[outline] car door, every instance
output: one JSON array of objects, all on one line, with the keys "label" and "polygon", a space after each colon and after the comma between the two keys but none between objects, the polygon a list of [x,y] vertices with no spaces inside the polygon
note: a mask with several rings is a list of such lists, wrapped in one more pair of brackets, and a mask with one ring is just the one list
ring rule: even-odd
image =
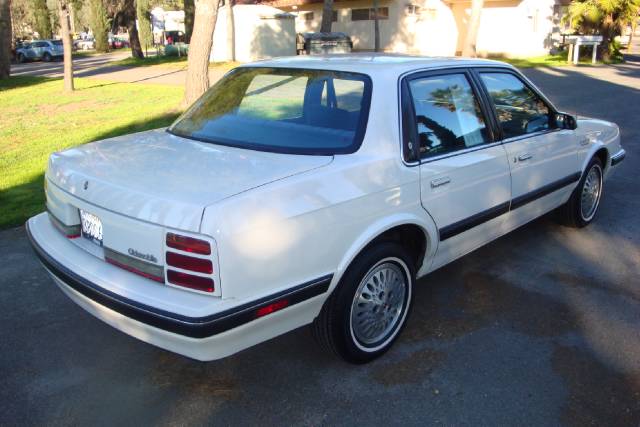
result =
[{"label": "car door", "polygon": [[477,69],[479,79],[486,89],[489,98],[492,102],[504,146],[508,155],[512,180],[512,202],[508,228],[514,228],[553,209],[566,201],[580,177],[580,173],[577,153],[579,142],[574,130],[558,128],[555,123],[556,112],[551,103],[517,72],[507,69]]},{"label": "car door", "polygon": [[410,76],[403,81],[403,91],[411,102],[403,101],[403,123],[410,128],[404,130],[406,143],[419,163],[422,204],[437,225],[439,233],[438,249],[431,268],[436,268],[502,234],[503,217],[508,211],[511,196],[509,166],[504,148],[496,141],[493,122],[487,101],[479,96],[479,87],[467,69],[456,69],[451,71],[423,73]]},{"label": "car door", "polygon": [[32,44],[33,59],[34,58],[41,58],[43,53],[43,42],[36,42]]}]

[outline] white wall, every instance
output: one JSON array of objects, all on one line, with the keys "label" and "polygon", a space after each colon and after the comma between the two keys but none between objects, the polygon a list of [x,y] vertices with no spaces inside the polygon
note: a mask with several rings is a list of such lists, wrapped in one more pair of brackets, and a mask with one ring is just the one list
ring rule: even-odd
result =
[{"label": "white wall", "polygon": [[[235,27],[235,46],[236,62],[249,62],[272,57],[295,55],[295,38],[296,34],[293,16],[286,17],[284,12],[269,6],[261,5],[237,5],[233,7]],[[227,23],[226,8],[221,8],[218,13],[213,40],[213,45],[210,60],[216,62],[227,61],[231,58],[227,50]]]},{"label": "white wall", "polygon": [[[470,14],[471,1],[415,0],[380,0],[380,7],[389,7],[389,20],[380,20],[381,46],[386,51],[437,56],[452,56],[461,51]],[[553,9],[556,0],[487,0],[482,12],[477,41],[477,50],[480,55],[497,54],[520,57],[544,55],[548,53],[552,46],[551,36],[554,32]],[[355,0],[334,2],[334,8],[338,13],[338,21],[333,23],[332,30],[344,32],[351,36],[356,50],[374,50],[374,21],[351,21],[351,9],[371,7],[371,1]],[[298,9],[284,8],[296,15],[296,32],[319,32],[322,3],[300,5]],[[410,4],[419,6],[421,12],[417,15],[410,15],[405,7]],[[314,12],[314,20],[305,22],[302,15],[306,12]]]}]

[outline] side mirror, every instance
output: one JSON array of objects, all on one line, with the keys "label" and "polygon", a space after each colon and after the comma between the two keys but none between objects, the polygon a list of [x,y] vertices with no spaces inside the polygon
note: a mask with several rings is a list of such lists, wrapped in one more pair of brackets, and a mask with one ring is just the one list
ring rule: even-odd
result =
[{"label": "side mirror", "polygon": [[569,114],[565,113],[555,113],[555,124],[556,128],[561,129],[575,130],[577,127],[577,119],[573,116]]}]

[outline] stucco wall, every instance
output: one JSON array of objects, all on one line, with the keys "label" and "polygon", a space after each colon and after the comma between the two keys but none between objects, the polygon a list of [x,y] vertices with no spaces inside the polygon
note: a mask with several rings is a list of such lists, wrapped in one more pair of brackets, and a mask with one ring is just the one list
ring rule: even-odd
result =
[{"label": "stucco wall", "polygon": [[[466,34],[471,5],[471,1],[414,0],[390,0],[380,2],[380,7],[389,7],[389,20],[380,20],[381,46],[386,51],[427,55],[451,56],[461,51]],[[498,1],[486,1],[482,12],[477,41],[477,49],[480,55],[501,54],[508,56],[534,56],[547,54],[552,47],[552,36],[559,30],[554,26],[553,7],[557,0],[502,0]],[[351,21],[351,9],[372,7],[370,1],[353,0],[334,3],[334,8],[338,13],[338,21],[333,23],[332,31],[341,31],[350,35],[354,43],[354,48],[360,50],[372,50],[374,46],[374,21]],[[297,9],[284,8],[297,16],[296,21],[296,32],[309,32],[318,31],[320,26],[322,3],[301,6]],[[406,6],[411,4],[419,7],[420,13],[415,15],[409,14]],[[306,21],[303,17],[305,12],[314,12],[314,20]]]},{"label": "stucco wall", "polygon": [[[281,17],[282,11],[268,6],[260,5],[238,5],[234,7],[235,37],[235,46],[236,62],[247,62],[274,57],[295,55],[295,39],[296,35],[295,24],[293,17],[285,18]],[[225,9],[221,8],[218,13],[213,40],[213,45],[210,60],[215,62],[226,61],[230,58],[227,48],[227,18]]]},{"label": "stucco wall", "polygon": [[[380,7],[389,7],[389,19],[379,21],[380,25],[380,37],[381,47],[386,51],[401,53],[412,53],[426,55],[453,55],[455,51],[455,45],[457,37],[457,31],[451,9],[439,0],[419,0],[411,2],[389,1],[380,1]],[[346,2],[334,2],[334,8],[337,12],[338,20],[332,24],[332,31],[344,32],[350,35],[357,50],[374,50],[374,20],[356,21],[351,21],[351,9],[371,8],[371,1],[354,0]],[[314,32],[320,29],[322,3],[301,6],[296,10],[291,8],[287,9],[298,16],[296,20],[296,28],[298,32]],[[420,7],[420,13],[415,15],[408,14],[406,7],[409,3]],[[304,14],[308,12],[314,12],[314,19],[310,21],[304,20]]]}]

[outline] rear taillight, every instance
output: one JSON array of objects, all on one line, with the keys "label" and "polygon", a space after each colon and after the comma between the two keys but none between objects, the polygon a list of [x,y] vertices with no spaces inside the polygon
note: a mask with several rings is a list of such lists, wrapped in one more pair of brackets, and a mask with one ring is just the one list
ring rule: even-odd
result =
[{"label": "rear taillight", "polygon": [[167,233],[166,240],[166,244],[168,247],[187,252],[204,255],[211,255],[211,247],[209,242],[203,240],[185,236],[178,235],[173,233]]},{"label": "rear taillight", "polygon": [[168,268],[167,273],[167,280],[170,284],[204,292],[213,293],[215,289],[213,260],[207,256],[212,254],[211,244],[205,240],[173,233],[167,233],[166,238],[166,244],[167,250],[165,256],[166,264]]},{"label": "rear taillight", "polygon": [[211,261],[207,259],[193,257],[172,252],[166,252],[166,261],[167,265],[183,269],[201,273],[209,274],[213,274],[213,266]]},{"label": "rear taillight", "polygon": [[211,278],[193,275],[172,270],[168,270],[167,275],[168,281],[172,284],[196,290],[207,292],[214,292],[214,282]]}]

